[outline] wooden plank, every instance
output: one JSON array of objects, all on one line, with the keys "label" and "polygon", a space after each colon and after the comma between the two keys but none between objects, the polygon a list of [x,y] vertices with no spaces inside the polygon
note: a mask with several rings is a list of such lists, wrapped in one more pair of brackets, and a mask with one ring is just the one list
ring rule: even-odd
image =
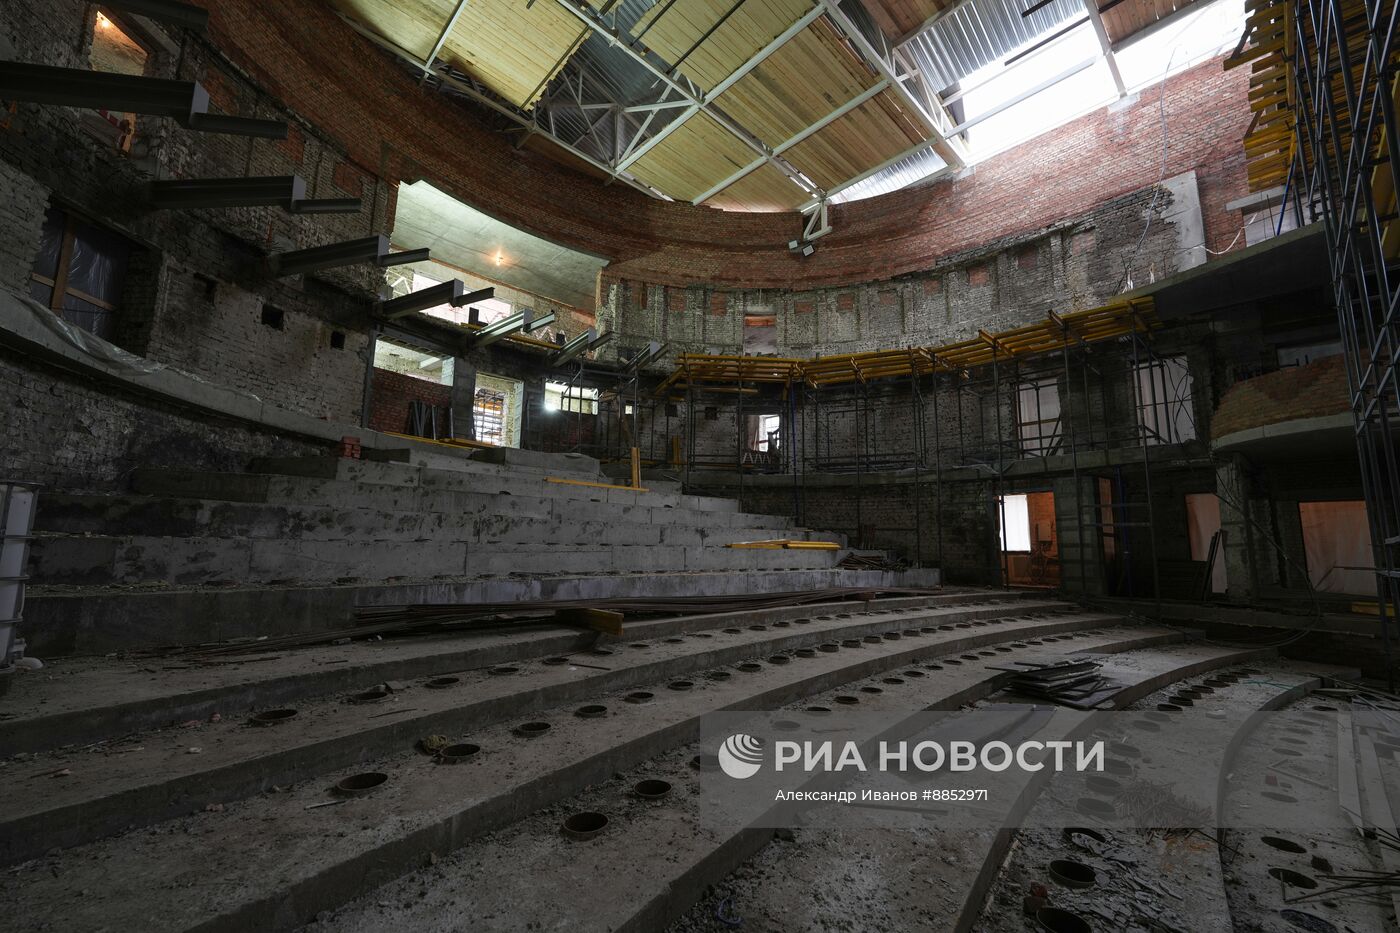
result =
[{"label": "wooden plank", "polygon": [[545,481],[551,483],[595,488],[623,490],[637,492],[648,492],[646,488],[571,479],[556,477],[546,477]]},{"label": "wooden plank", "polygon": [[579,626],[610,635],[619,636],[623,635],[623,613],[609,610],[578,607],[555,610],[554,620],[562,625]]},{"label": "wooden plank", "polygon": [[753,161],[757,154],[707,115],[700,113],[693,116],[630,166],[629,170],[634,176],[680,200],[693,200]]}]

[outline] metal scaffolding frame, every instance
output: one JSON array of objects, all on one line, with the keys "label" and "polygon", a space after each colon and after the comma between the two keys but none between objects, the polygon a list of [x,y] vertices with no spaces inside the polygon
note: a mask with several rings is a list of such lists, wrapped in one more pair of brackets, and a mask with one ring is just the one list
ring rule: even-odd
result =
[{"label": "metal scaffolding frame", "polygon": [[[847,474],[850,516],[831,529],[846,532],[855,546],[879,546],[878,533],[902,535],[916,563],[946,566],[949,521],[968,512],[969,498],[986,503],[988,578],[1011,579],[1011,560],[1001,547],[999,514],[1006,496],[1049,489],[1052,481],[1068,482],[1074,501],[1058,504],[1054,581],[1067,590],[1092,591],[1102,580],[1109,594],[1161,598],[1164,586],[1154,528],[1153,475],[1167,450],[1178,460],[1183,427],[1160,412],[1192,407],[1189,381],[1162,377],[1177,371],[1149,337],[1150,308],[1125,308],[1115,321],[1086,312],[938,348],[896,350],[804,361],[778,358],[681,355],[676,370],[639,401],[641,436],[629,435],[655,464],[660,451],[687,486],[720,483],[737,486],[741,500],[757,472],[790,475],[793,516],[807,522],[813,477]],[[907,521],[894,528],[886,508],[878,530],[870,520],[874,474],[880,475],[882,505],[888,505],[891,473],[910,498]],[[780,454],[763,456],[750,446],[750,415],[780,414]],[[606,459],[625,455],[622,438],[604,437],[597,451]],[[1117,568],[1106,568],[1103,538],[1111,538]]]},{"label": "metal scaffolding frame", "polygon": [[1400,594],[1400,380],[1396,358],[1400,348],[1400,229],[1396,213],[1396,193],[1400,191],[1400,81],[1397,77],[1399,6],[1392,0],[1279,0],[1259,5],[1252,48],[1236,57],[1239,62],[1253,60],[1258,95],[1270,95],[1261,123],[1246,141],[1255,187],[1277,182],[1281,172],[1298,214],[1323,223],[1329,247],[1333,292],[1346,357],[1357,447],[1374,554],[1380,629],[1389,668]]}]

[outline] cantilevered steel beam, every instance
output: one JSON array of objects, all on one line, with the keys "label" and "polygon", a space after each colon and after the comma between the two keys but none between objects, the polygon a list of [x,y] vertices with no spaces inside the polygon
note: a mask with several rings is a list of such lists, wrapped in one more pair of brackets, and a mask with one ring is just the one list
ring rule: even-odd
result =
[{"label": "cantilevered steel beam", "polygon": [[650,341],[646,347],[641,350],[626,362],[623,368],[627,372],[635,372],[643,366],[659,357],[663,353],[666,346],[656,341]]},{"label": "cantilevered steel beam", "polygon": [[357,212],[361,206],[361,199],[306,199],[305,182],[298,175],[285,176],[166,180],[151,183],[152,204],[158,209],[178,209],[280,206],[292,213],[305,214]]},{"label": "cantilevered steel beam", "polygon": [[207,29],[209,18],[208,10],[193,5],[172,0],[104,0],[103,4],[111,9],[145,16],[155,20],[189,28],[201,32]]},{"label": "cantilevered steel beam", "polygon": [[591,327],[567,342],[554,355],[549,362],[552,367],[564,366],[575,359],[589,348],[599,337],[595,328]]},{"label": "cantilevered steel beam", "polygon": [[889,82],[906,104],[928,124],[932,137],[929,141],[947,165],[960,169],[966,166],[966,160],[960,148],[951,138],[952,133],[944,134],[944,127],[952,123],[936,100],[931,100],[930,104],[939,114],[931,113],[910,91],[900,80],[882,54],[877,51],[861,31],[840,8],[838,0],[820,0],[822,7],[841,33],[852,43],[862,56]]},{"label": "cantilevered steel beam", "polygon": [[474,346],[479,348],[489,346],[512,334],[522,330],[526,322],[526,316],[524,312],[518,312],[484,326],[474,334],[472,340]]},{"label": "cantilevered steel beam", "polygon": [[526,320],[522,329],[524,333],[529,334],[541,329],[554,323],[557,317],[556,312],[552,310],[540,314],[536,314],[532,311],[526,312]]},{"label": "cantilevered steel beam", "polygon": [[494,297],[494,288],[490,287],[469,293],[465,293],[465,285],[459,278],[398,297],[377,303],[376,309],[381,316],[389,320],[394,320],[419,311],[445,304],[455,307],[461,307],[472,302]]},{"label": "cantilevered steel beam", "polygon": [[192,130],[283,139],[287,134],[287,126],[282,122],[209,114],[209,93],[198,83],[13,62],[0,62],[0,99],[126,112],[171,118]]},{"label": "cantilevered steel beam", "polygon": [[194,115],[207,113],[210,101],[207,92],[198,83],[13,62],[0,62],[0,99],[89,108],[167,117],[186,124]]},{"label": "cantilevered steel beam", "polygon": [[204,113],[200,113],[191,117],[187,124],[189,129],[201,132],[283,140],[288,137],[288,125],[282,121]]},{"label": "cantilevered steel beam", "polygon": [[535,121],[461,81],[436,71],[410,52],[373,31],[353,18],[340,14],[342,19],[361,36],[390,54],[433,77],[444,86],[505,117],[530,132],[539,134],[558,147],[602,172],[616,177],[652,198],[664,199],[659,193],[631,177],[615,173],[613,167],[600,161],[588,153],[567,142]]},{"label": "cantilevered steel beam", "polygon": [[390,252],[388,236],[381,234],[310,248],[273,254],[267,258],[268,269],[277,276],[289,276],[359,263],[369,262],[381,267],[425,261],[429,259],[429,249],[421,249],[396,253]]}]

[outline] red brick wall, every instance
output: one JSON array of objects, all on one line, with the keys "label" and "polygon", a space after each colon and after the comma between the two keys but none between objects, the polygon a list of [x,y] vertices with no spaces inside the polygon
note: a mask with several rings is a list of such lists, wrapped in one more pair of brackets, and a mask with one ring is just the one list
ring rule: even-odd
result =
[{"label": "red brick wall", "polygon": [[[651,199],[624,185],[607,185],[528,149],[515,150],[505,136],[487,129],[466,106],[421,89],[409,75],[337,17],[325,0],[284,0],[272,7],[257,0],[203,1],[211,8],[213,40],[254,80],[343,146],[361,172],[390,180],[421,177],[499,219],[551,239],[610,257],[608,277],[677,285],[698,283],[755,287],[821,286],[877,280],[924,269],[935,259],[1080,214],[1104,200],[1149,186],[1161,175],[1163,150],[1158,93],[1152,88],[1130,105],[1098,111],[988,161],[963,180],[901,191],[832,209],[833,233],[822,239],[816,255],[802,261],[787,252],[786,243],[800,231],[794,214],[735,213]],[[1229,244],[1240,224],[1223,205],[1246,191],[1241,139],[1248,120],[1246,68],[1225,72],[1212,60],[1167,81],[1167,176],[1197,171],[1209,246],[1218,250]]]},{"label": "red brick wall", "polygon": [[[373,374],[372,395],[369,424],[372,429],[407,434],[410,424],[410,401],[418,400],[445,410],[450,404],[450,387],[375,367]],[[447,426],[442,420],[444,414],[439,412],[439,433],[446,433]]]},{"label": "red brick wall", "polygon": [[1245,429],[1294,420],[1350,412],[1346,366],[1341,354],[1319,360],[1305,366],[1287,368],[1236,383],[1224,393],[1212,419],[1211,434],[1215,440]]}]

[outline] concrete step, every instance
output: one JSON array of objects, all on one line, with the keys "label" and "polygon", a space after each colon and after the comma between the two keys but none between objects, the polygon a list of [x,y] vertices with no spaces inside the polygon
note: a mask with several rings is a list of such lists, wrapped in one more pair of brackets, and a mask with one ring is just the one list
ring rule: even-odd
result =
[{"label": "concrete step", "polygon": [[[53,585],[121,585],[155,583],[185,585],[355,581],[374,582],[508,574],[644,572],[655,573],[816,569],[835,566],[845,554],[839,549],[736,549],[717,544],[610,544],[611,530],[605,530],[601,539],[581,546],[574,540],[546,546],[533,541],[498,543],[447,539],[379,540],[366,537],[332,540],[36,534],[31,542],[30,575],[35,582]],[[754,530],[727,537],[754,538]],[[685,530],[669,536],[686,540]],[[626,530],[616,537],[626,540]]]},{"label": "concrete step", "polygon": [[[655,508],[677,508],[708,512],[733,512],[738,510],[738,500],[722,497],[685,495],[678,491],[624,488],[600,478],[580,479],[543,474],[520,474],[508,472],[473,473],[459,470],[440,470],[404,464],[341,458],[317,457],[255,461],[251,474],[233,474],[278,476],[356,484],[375,487],[386,486],[422,489],[425,493],[433,491],[453,491],[617,503]],[[190,471],[138,471],[133,480],[144,483],[153,474]],[[207,474],[216,478],[224,474]]]},{"label": "concrete step", "polygon": [[[697,784],[689,758],[708,749],[691,744],[597,786],[566,803],[468,845],[433,867],[430,885],[421,871],[371,892],[317,923],[316,930],[365,933],[390,925],[413,928],[432,921],[447,929],[463,922],[488,933],[564,927],[579,933],[632,933],[668,929],[711,889],[735,896],[734,913],[753,918],[752,927],[764,930],[885,929],[950,931],[1030,928],[1021,913],[1022,884],[1003,915],[1015,919],[987,926],[975,926],[983,892],[977,884],[983,865],[1000,866],[1015,835],[1011,832],[940,825],[936,819],[884,825],[851,817],[849,829],[797,829],[798,877],[782,874],[769,861],[745,884],[733,874],[774,839],[773,830],[752,828],[772,802],[736,794],[723,814],[680,797],[651,806],[631,803],[630,784],[643,777],[664,779],[681,789]],[[1095,649],[1125,663],[1120,689],[1104,706],[1120,710],[1164,685],[1253,660],[1266,652],[1196,646],[1143,649],[1129,639]],[[908,683],[881,693],[861,697],[861,713],[885,713],[892,730],[916,708],[949,709],[988,698],[993,687],[977,671]],[[589,911],[576,910],[574,879],[588,883],[574,859],[540,857],[542,851],[574,850],[559,834],[560,814],[587,810],[611,816],[606,832],[586,844],[589,864],[607,865],[611,879],[627,879],[615,897],[596,900]],[[850,926],[849,894],[817,895],[843,884],[858,885],[859,894],[880,905],[874,924]],[[1036,773],[1011,770],[1007,785],[1024,778],[1019,796],[997,802],[1016,815],[1034,800],[1049,769]],[[1040,741],[1077,738],[1074,727],[1088,722],[1082,715],[1049,720],[1034,737]],[[496,884],[471,886],[464,882],[486,864]],[[800,846],[816,834],[839,839],[834,847]],[[1064,890],[1054,887],[1051,903],[1066,904]],[[1043,861],[1035,866],[1034,881],[1044,877]],[[518,904],[508,915],[494,905]],[[1015,794],[1013,787],[1003,786],[992,793]],[[423,896],[403,897],[405,890],[424,891]],[[828,855],[831,874],[818,862]],[[937,894],[930,894],[930,879],[937,879]],[[800,719],[799,705],[788,709]]]},{"label": "concrete step", "polygon": [[384,482],[398,482],[406,485],[419,483],[425,474],[443,474],[481,481],[516,479],[526,481],[538,481],[550,476],[586,482],[611,482],[600,472],[564,467],[553,469],[498,464],[448,456],[424,457],[408,457],[397,459],[343,458],[331,455],[257,458],[250,462],[248,472],[330,479],[363,475]]},{"label": "concrete step", "polygon": [[[249,729],[238,710],[228,709],[228,722],[152,733],[107,762],[101,772],[75,774],[59,788],[35,786],[0,812],[0,864],[32,857],[41,838],[58,845],[75,845],[131,825],[145,825],[182,813],[192,802],[241,799],[279,785],[411,747],[415,737],[452,729],[467,721],[482,727],[533,711],[613,691],[695,675],[699,671],[829,643],[858,642],[844,653],[853,660],[890,642],[906,640],[927,646],[949,644],[965,649],[1029,634],[1051,638],[1120,621],[1112,615],[1058,612],[1065,604],[1041,604],[1036,618],[1012,615],[1017,605],[951,607],[819,618],[805,626],[767,627],[764,623],[697,630],[683,636],[609,643],[609,654],[575,656],[576,665],[519,664],[515,673],[501,676],[482,669],[452,671],[461,681],[450,689],[436,690],[406,683],[390,702],[363,705],[347,704],[342,696],[301,703],[297,720],[275,729]],[[57,751],[30,763],[57,770],[85,753]],[[188,747],[202,748],[198,757],[189,756]]]},{"label": "concrete step", "polygon": [[214,473],[173,470],[137,470],[131,478],[132,492],[152,497],[407,512],[526,513],[538,517],[566,517],[576,520],[685,521],[708,524],[782,528],[793,526],[790,517],[739,512],[735,501],[690,496],[666,497],[626,490],[541,484],[527,492],[520,489],[449,488],[436,484],[413,486],[260,474]]},{"label": "concrete step", "polygon": [[[573,627],[510,624],[489,630],[385,639],[363,636],[348,644],[332,644],[266,653],[250,642],[244,654],[225,655],[212,664],[187,656],[174,655],[153,668],[149,657],[47,658],[44,674],[28,678],[5,697],[5,718],[0,719],[0,759],[65,746],[82,746],[134,732],[164,728],[220,713],[226,717],[267,705],[279,705],[361,689],[364,684],[426,678],[458,671],[590,651],[600,643],[598,633]],[[627,619],[622,642],[644,641],[760,624],[793,635],[821,617],[878,616],[897,624],[924,610],[995,608],[1013,616],[1068,609],[1063,603],[1027,597],[1022,590],[951,588],[936,595],[848,599],[657,618]]]},{"label": "concrete step", "polygon": [[[973,647],[966,639],[933,635],[871,644],[717,679],[697,678],[697,688],[682,693],[660,689],[652,702],[639,706],[621,702],[617,693],[591,697],[609,707],[609,716],[578,720],[569,704],[529,715],[556,724],[550,735],[530,741],[512,736],[511,728],[521,717],[468,734],[483,748],[480,760],[451,773],[408,749],[373,766],[391,776],[388,786],[375,794],[336,806],[307,809],[332,799],[325,788],[343,773],[335,772],[278,793],[206,811],[207,793],[180,802],[194,815],[151,831],[93,843],[39,861],[0,880],[0,892],[12,906],[9,921],[24,931],[57,921],[66,928],[129,927],[139,915],[141,928],[152,930],[205,930],[288,929],[428,861],[428,853],[439,855],[692,740],[702,716],[722,709],[770,709],[864,678]],[[993,687],[986,671],[968,665],[913,681],[899,692],[906,709],[973,700]],[[477,873],[474,889],[530,883],[566,860],[577,878],[577,860],[551,857],[517,876]],[[1140,644],[1140,630],[1122,630],[1076,640],[1064,646],[1108,650],[1124,639]],[[1058,650],[1026,646],[996,656],[1004,662],[1054,657]],[[571,927],[617,912],[612,905],[579,911],[577,898],[570,907]],[[545,889],[530,892],[512,913],[532,920]],[[662,853],[651,875],[667,875],[680,861]],[[630,903],[642,891],[630,883],[607,900]],[[482,922],[509,923],[510,918],[483,916],[451,925],[476,929]],[[190,887],[214,877],[218,891],[191,898]],[[103,898],[73,897],[74,890],[102,891]],[[1006,625],[1006,636],[1035,631]],[[461,736],[459,717],[445,734]],[[403,739],[410,742],[420,730],[406,730]]]},{"label": "concrete step", "polygon": [[628,543],[725,543],[776,537],[845,543],[844,535],[770,526],[770,516],[754,516],[759,525],[739,526],[729,524],[750,513],[725,513],[723,522],[715,522],[713,515],[685,510],[664,511],[667,522],[631,521],[631,516],[653,518],[655,510],[631,508],[628,518],[585,517],[609,514],[606,507],[555,508],[548,500],[532,501],[514,496],[484,497],[483,508],[500,505],[500,511],[426,512],[164,498],[152,496],[55,493],[42,496],[35,523],[36,532],[75,535],[132,535],[165,537],[260,538],[401,541],[433,540]]},{"label": "concrete step", "polygon": [[33,655],[40,657],[94,654],[176,644],[188,645],[273,635],[318,633],[348,627],[358,610],[366,607],[652,598],[703,600],[714,596],[883,591],[905,587],[936,588],[940,582],[938,570],[852,570],[831,567],[822,569],[697,573],[538,574],[532,577],[459,577],[429,581],[295,585],[187,586],[29,586],[21,630]]},{"label": "concrete step", "polygon": [[[1171,787],[1180,783],[1181,761],[1201,761],[1203,737],[1196,716],[1207,715],[1212,721],[1232,724],[1237,740],[1259,731],[1249,725],[1283,727],[1292,717],[1255,716],[1287,707],[1324,685],[1323,676],[1352,677],[1352,672],[1284,661],[1270,662],[1267,678],[1252,677],[1228,686],[1218,685],[1198,702],[1188,717],[1171,717],[1155,732],[1135,736],[1130,724],[1122,741],[1141,746],[1143,737],[1150,741],[1135,762],[1134,780],[1141,786]],[[965,861],[955,870],[966,894],[955,917],[948,918],[978,930],[996,928],[1007,904],[1018,904],[1031,879],[1042,876],[1050,859],[1061,857],[1064,838],[1054,827],[1066,794],[1052,783],[1048,788],[1026,788],[1029,815],[1014,840],[993,840],[980,863]],[[1235,930],[1270,928],[1277,908],[1271,903],[1264,907],[1271,917],[1250,924],[1233,915],[1222,873],[1221,851],[1215,846],[1157,846],[1153,833],[1121,832],[1115,834],[1115,861],[1160,878],[1190,878],[1190,901],[1180,900],[1153,917],[1169,929],[1190,929],[1195,933],[1231,933]],[[1243,768],[1227,754],[1201,766],[1202,777],[1222,761],[1228,774],[1259,774],[1280,756],[1264,747],[1259,750],[1271,756],[1253,768]],[[791,879],[781,871],[766,878],[762,901],[778,900],[791,891]],[[1140,699],[1129,708],[1150,711],[1181,687],[1177,684]],[[1249,800],[1270,785],[1234,778],[1228,784]],[[1322,797],[1317,803],[1337,807],[1337,793],[1331,787],[1306,788]],[[1229,825],[1228,809],[1222,800],[1221,815],[1211,826],[1185,827],[1214,835],[1220,822]],[[1380,917],[1357,928],[1383,930],[1388,926]],[[1263,889],[1274,889],[1278,881],[1265,875]],[[1205,753],[1213,756],[1225,750],[1214,746]],[[1068,903],[1060,905],[1078,911],[1081,905]],[[1347,823],[1337,809],[1338,825]]]}]

